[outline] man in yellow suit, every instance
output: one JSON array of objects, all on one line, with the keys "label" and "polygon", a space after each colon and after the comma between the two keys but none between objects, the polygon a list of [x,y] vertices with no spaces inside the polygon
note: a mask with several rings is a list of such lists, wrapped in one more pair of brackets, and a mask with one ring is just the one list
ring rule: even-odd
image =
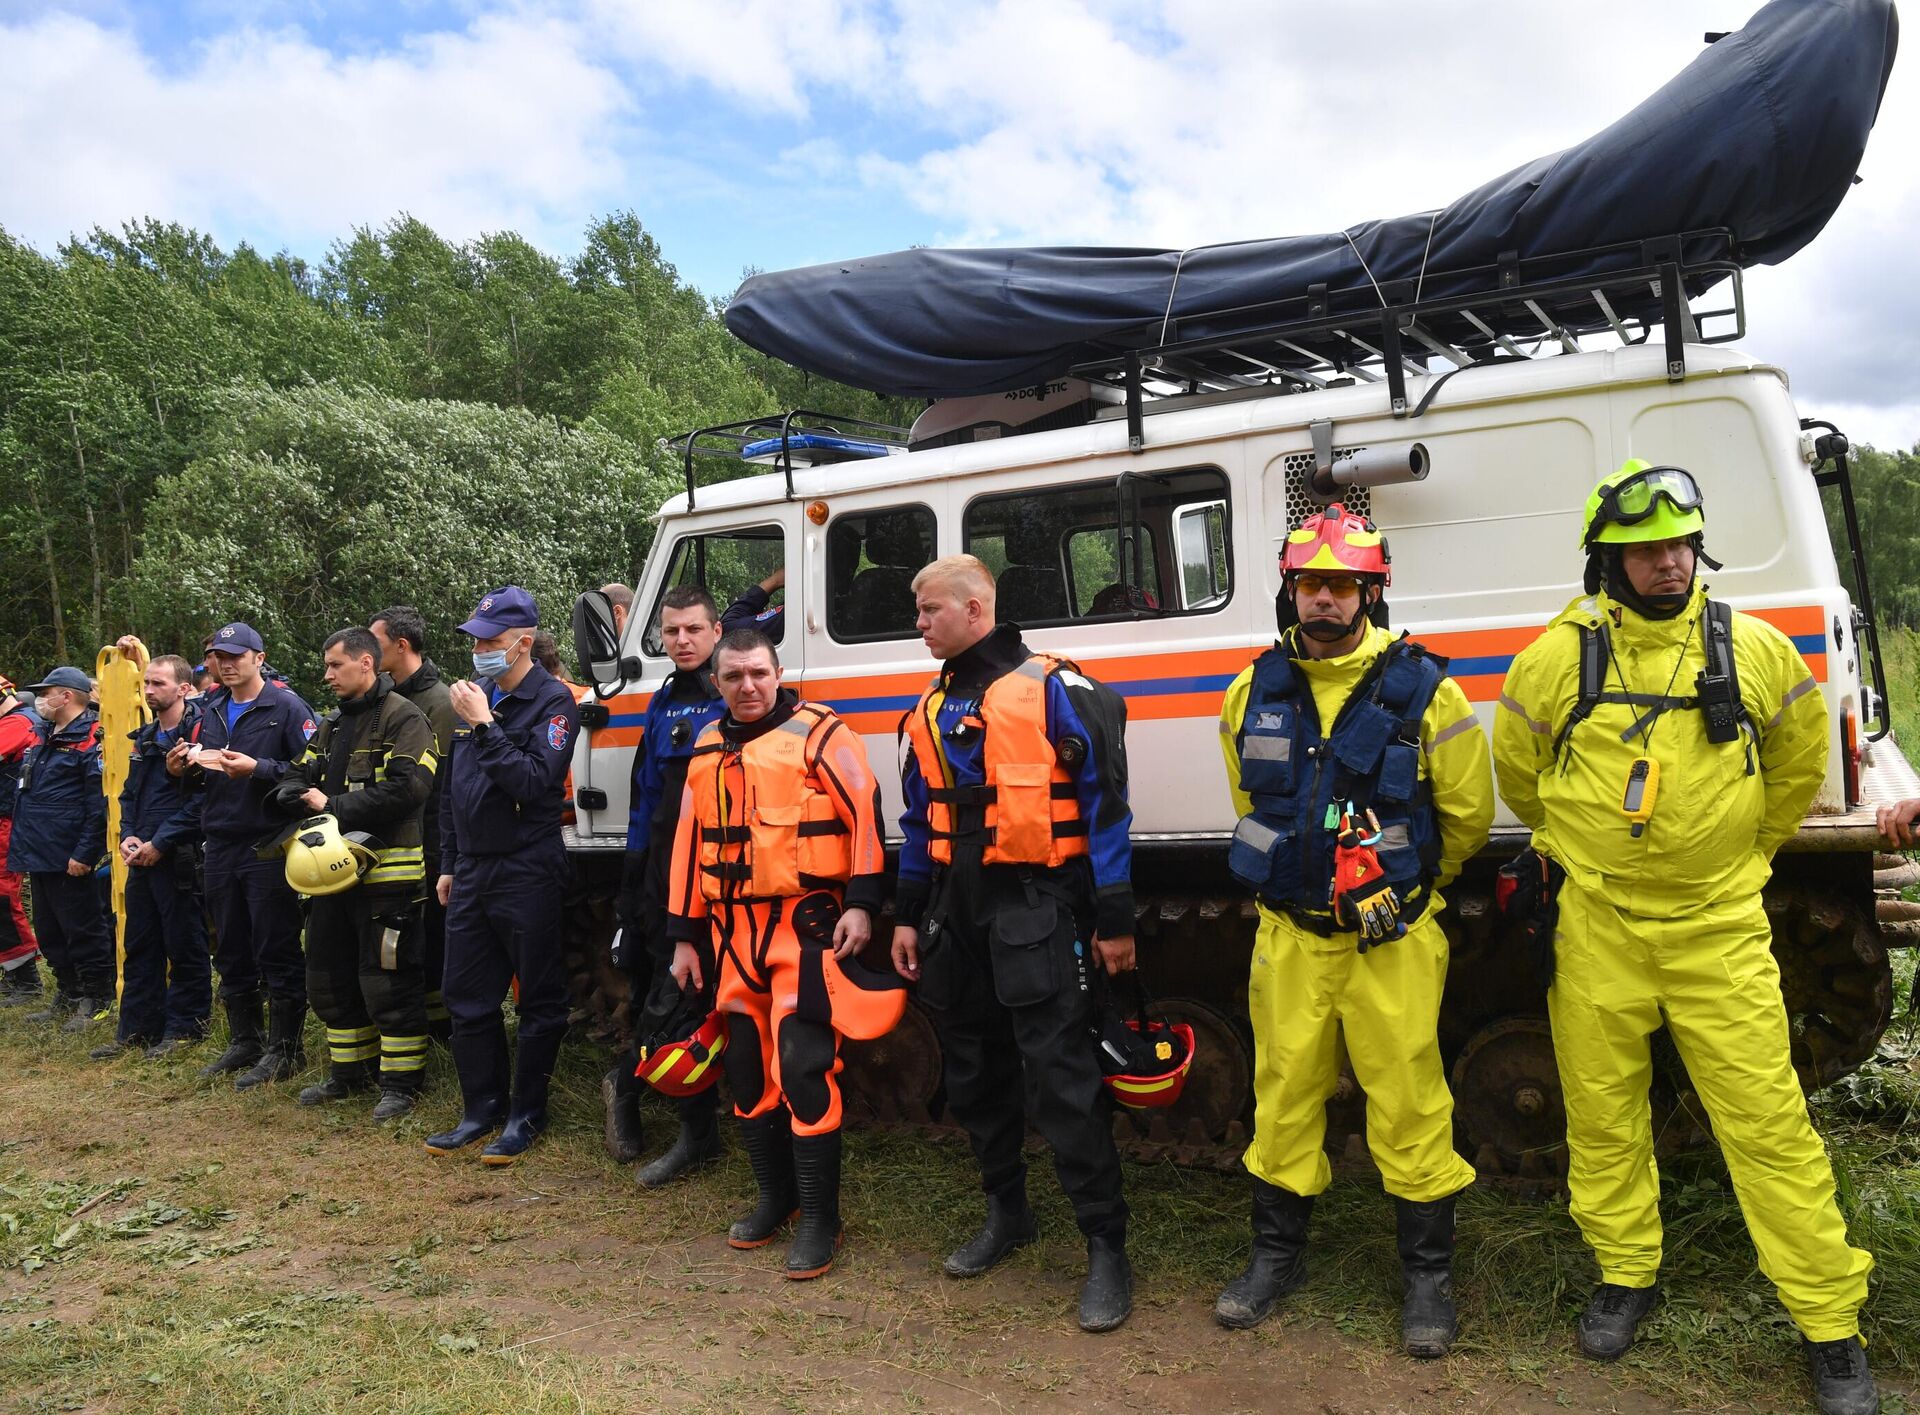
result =
[{"label": "man in yellow suit", "polygon": [[1221,741],[1239,822],[1229,852],[1229,869],[1256,897],[1260,916],[1248,990],[1256,1050],[1254,1136],[1243,1160],[1253,1179],[1253,1251],[1247,1269],[1219,1295],[1215,1318],[1230,1328],[1254,1327],[1304,1278],[1307,1226],[1314,1199],[1331,1182],[1324,1142],[1326,1104],[1337,1084],[1340,1035],[1367,1096],[1368,1143],[1395,1204],[1403,1273],[1402,1346],[1417,1358],[1444,1356],[1457,1332],[1451,1277],[1455,1197],[1475,1176],[1452,1146],[1452,1105],[1436,1034],[1450,946],[1437,921],[1442,889],[1486,840],[1494,811],[1487,747],[1474,711],[1441,660],[1383,627],[1389,568],[1386,541],[1367,519],[1335,503],[1290,533],[1282,554],[1281,639],[1230,685],[1221,711]]},{"label": "man in yellow suit", "polygon": [[1515,660],[1503,688],[1493,741],[1499,788],[1559,886],[1548,1004],[1568,1121],[1570,1209],[1599,1262],[1601,1281],[1578,1324],[1582,1351],[1599,1360],[1619,1358],[1655,1299],[1662,1238],[1649,1106],[1650,1034],[1665,1023],[1707,1111],[1765,1272],[1803,1336],[1822,1412],[1861,1415],[1879,1408],[1857,1323],[1873,1259],[1848,1243],[1830,1166],[1790,1063],[1788,1023],[1761,893],[1774,851],[1796,831],[1824,776],[1829,727],[1820,692],[1793,643],[1772,626],[1709,599],[1695,572],[1704,555],[1702,497],[1690,473],[1634,459],[1600,482],[1586,504],[1587,591]]}]

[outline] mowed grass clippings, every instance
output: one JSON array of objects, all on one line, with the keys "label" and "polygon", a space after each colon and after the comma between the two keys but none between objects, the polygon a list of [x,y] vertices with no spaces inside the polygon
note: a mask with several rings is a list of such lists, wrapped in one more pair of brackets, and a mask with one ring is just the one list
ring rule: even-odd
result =
[{"label": "mowed grass clippings", "polygon": [[[555,1086],[556,1129],[527,1164],[490,1173],[469,1158],[430,1161],[419,1142],[458,1112],[458,1086],[438,1054],[419,1112],[385,1131],[370,1127],[360,1103],[304,1111],[291,1103],[299,1083],[245,1096],[196,1078],[212,1046],[160,1063],[87,1061],[94,1040],[0,1018],[0,1409],[332,1410],[360,1400],[391,1410],[702,1408],[868,1409],[859,1389],[798,1370],[770,1374],[726,1355],[760,1341],[962,1388],[989,1377],[1044,1400],[1069,1378],[1019,1336],[1067,1324],[1085,1253],[1042,1153],[1031,1157],[1043,1238],[1008,1263],[1027,1282],[923,1282],[982,1213],[970,1155],[958,1135],[868,1131],[850,1136],[843,1201],[856,1280],[824,1311],[782,1301],[778,1245],[754,1254],[716,1253],[710,1237],[751,1204],[752,1180],[737,1151],[696,1180],[646,1195],[599,1148],[601,1049],[569,1044]],[[1706,1151],[1664,1165],[1665,1299],[1615,1377],[1678,1405],[1802,1404],[1806,1383],[1794,1334],[1760,1274],[1717,1153]],[[1480,1185],[1459,1208],[1462,1341],[1434,1379],[1466,1388],[1493,1372],[1554,1388],[1554,1374],[1577,1366],[1570,1329],[1596,1275],[1564,1203]],[[1854,1234],[1878,1259],[1867,1326],[1877,1370],[1900,1384],[1920,1373],[1920,1134],[1910,1120],[1920,1088],[1906,1059],[1893,1056],[1820,1104]],[[1397,1363],[1398,1287],[1392,1204],[1370,1175],[1340,1177],[1316,1207],[1309,1281],[1247,1345],[1255,1360],[1277,1355],[1290,1329],[1324,1324]],[[1129,1164],[1139,1305],[1205,1310],[1246,1258],[1248,1189],[1240,1174]],[[1139,1363],[1122,1337],[1109,1341],[1116,1371],[1177,1375],[1165,1354]],[[672,1135],[672,1112],[647,1105],[650,1152]]]}]

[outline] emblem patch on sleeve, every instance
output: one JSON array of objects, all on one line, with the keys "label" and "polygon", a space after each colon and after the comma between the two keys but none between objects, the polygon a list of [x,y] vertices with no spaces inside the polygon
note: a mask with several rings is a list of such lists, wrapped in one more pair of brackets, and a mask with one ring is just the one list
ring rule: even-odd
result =
[{"label": "emblem patch on sleeve", "polygon": [[547,730],[547,738],[551,749],[557,752],[565,748],[569,732],[568,721],[564,715],[556,715],[550,719]]}]

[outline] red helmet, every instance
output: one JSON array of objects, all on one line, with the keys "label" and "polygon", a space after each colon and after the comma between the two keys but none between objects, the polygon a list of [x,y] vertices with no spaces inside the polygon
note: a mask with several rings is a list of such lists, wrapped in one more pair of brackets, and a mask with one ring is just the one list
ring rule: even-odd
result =
[{"label": "red helmet", "polygon": [[1384,586],[1390,583],[1390,559],[1387,542],[1370,520],[1349,510],[1338,502],[1304,518],[1299,528],[1289,533],[1281,554],[1282,578],[1302,573],[1376,575]]},{"label": "red helmet", "polygon": [[1105,1085],[1118,1103],[1136,1110],[1168,1106],[1179,1100],[1193,1061],[1195,1038],[1191,1025],[1148,1018],[1144,990],[1134,973],[1135,1016],[1125,1017],[1109,996],[1095,1023],[1096,1050]]},{"label": "red helmet", "polygon": [[722,1014],[716,1010],[711,1012],[689,1032],[677,1027],[670,1030],[681,1034],[672,1039],[653,1039],[639,1044],[635,1075],[664,1094],[676,1097],[693,1096],[711,1087],[719,1078],[718,1060],[725,1049],[727,1038],[726,1022]]}]

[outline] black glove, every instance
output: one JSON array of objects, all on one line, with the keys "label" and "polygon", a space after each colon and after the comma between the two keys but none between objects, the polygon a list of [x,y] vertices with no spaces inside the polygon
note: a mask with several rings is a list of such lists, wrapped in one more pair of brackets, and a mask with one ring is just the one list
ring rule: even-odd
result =
[{"label": "black glove", "polygon": [[1520,925],[1523,945],[1541,988],[1550,988],[1555,974],[1554,940],[1558,916],[1558,894],[1565,877],[1565,870],[1551,859],[1530,848],[1499,870],[1496,885],[1496,901],[1504,916]]}]

